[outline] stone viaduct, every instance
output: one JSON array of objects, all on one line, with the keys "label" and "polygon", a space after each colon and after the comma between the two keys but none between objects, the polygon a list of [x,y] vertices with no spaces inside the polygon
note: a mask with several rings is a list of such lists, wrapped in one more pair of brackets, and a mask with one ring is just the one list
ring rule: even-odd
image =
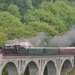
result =
[{"label": "stone viaduct", "polygon": [[66,75],[74,66],[74,55],[52,55],[38,56],[3,56],[1,53],[0,55],[0,75],[2,75],[3,68],[6,66],[8,69],[8,75]]}]

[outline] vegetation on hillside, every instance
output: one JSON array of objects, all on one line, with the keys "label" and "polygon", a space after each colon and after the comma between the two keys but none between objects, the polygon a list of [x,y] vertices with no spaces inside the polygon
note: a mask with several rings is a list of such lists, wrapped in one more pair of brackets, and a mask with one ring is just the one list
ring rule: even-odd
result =
[{"label": "vegetation on hillside", "polygon": [[73,0],[0,0],[0,35],[1,33],[0,41],[1,39],[0,44],[1,47],[5,41],[10,39],[19,38],[23,37],[26,38],[30,37],[35,36],[40,32],[44,32],[50,36],[60,35],[65,33],[70,27],[74,27],[75,25],[75,10],[74,12],[75,6],[74,8],[75,4],[75,1]]},{"label": "vegetation on hillside", "polygon": [[66,75],[75,75],[75,67],[73,67],[73,69]]},{"label": "vegetation on hillside", "polygon": [[3,75],[8,75],[8,72],[7,67],[4,67],[2,74]]}]

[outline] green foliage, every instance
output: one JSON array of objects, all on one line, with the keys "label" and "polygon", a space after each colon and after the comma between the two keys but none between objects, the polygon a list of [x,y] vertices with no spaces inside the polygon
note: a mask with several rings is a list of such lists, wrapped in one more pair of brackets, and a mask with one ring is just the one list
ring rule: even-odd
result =
[{"label": "green foliage", "polygon": [[[68,0],[67,1],[63,0],[65,1],[61,0],[62,1],[58,0],[37,0],[39,1],[33,0],[4,0],[6,1],[1,1],[1,5],[2,3],[1,8],[2,10],[0,11],[4,10],[9,12],[0,12],[0,26],[2,29],[1,28],[1,33],[3,33],[5,34],[1,36],[6,36],[6,38],[4,38],[4,40],[16,38],[25,37],[35,36],[38,32],[45,32],[50,35],[52,36],[57,35],[63,34],[66,30],[67,31],[70,26],[75,26],[75,14],[74,16],[75,11],[73,11],[74,7],[73,9],[72,6],[68,4]],[[26,24],[24,24],[20,21],[22,21]],[[1,44],[2,46],[3,41]]]},{"label": "green foliage", "polygon": [[17,5],[11,4],[8,6],[8,10],[7,8],[8,12],[9,12],[16,17],[20,18],[21,19],[22,18],[19,11],[19,7],[15,6]]},{"label": "green foliage", "polygon": [[2,46],[7,39],[8,39],[6,34],[4,32],[0,32],[0,36],[1,34],[0,39],[0,46]]},{"label": "green foliage", "polygon": [[6,1],[4,0],[0,0],[0,3],[4,3]]},{"label": "green foliage", "polygon": [[[7,12],[0,12],[0,26],[7,27],[11,26],[9,27],[17,26],[17,27],[23,24],[19,21],[21,20],[19,19]],[[15,19],[15,20],[14,21],[14,19]]]},{"label": "green foliage", "polygon": [[31,9],[27,10],[27,11],[24,15],[24,19],[26,23],[28,23],[34,21],[40,21],[39,18],[40,17],[37,17],[36,13],[37,15],[37,10],[32,9],[34,10],[33,11]]},{"label": "green foliage", "polygon": [[41,4],[43,0],[32,0],[32,5],[36,8],[38,8],[39,4]]},{"label": "green foliage", "polygon": [[2,72],[2,75],[8,75],[8,71],[6,66],[5,66]]},{"label": "green foliage", "polygon": [[33,5],[32,4],[32,0],[26,0],[26,2],[28,9],[34,9]]},{"label": "green foliage", "polygon": [[66,75],[75,75],[75,67],[73,67],[73,69]]},{"label": "green foliage", "polygon": [[[36,22],[42,21],[40,22],[45,22],[50,25],[54,26],[56,30],[60,32],[62,34],[66,31],[68,30],[69,26],[74,26],[75,23],[74,22],[75,18],[74,20],[74,12],[71,12],[73,9],[64,2],[60,1],[56,1],[55,3],[51,2],[49,2],[43,1],[41,5],[40,5],[38,9],[36,9],[30,10],[32,9],[27,10],[25,14],[24,15],[24,20],[27,24],[28,23],[36,21],[34,22],[38,21]],[[73,17],[71,16],[69,15],[73,15]]]},{"label": "green foliage", "polygon": [[19,8],[21,15],[22,15],[27,11],[28,7],[28,6],[26,2],[28,0],[15,0],[13,1],[17,6],[18,4]]},{"label": "green foliage", "polygon": [[[11,39],[25,37],[29,37],[35,35],[37,32],[33,30],[35,29],[31,28],[28,26],[20,22],[20,21],[21,20],[7,12],[0,12],[0,23],[1,31],[0,29],[1,33],[3,32],[4,33],[3,36],[5,36],[5,40],[2,40],[4,41],[8,39]],[[14,21],[14,19],[15,19],[15,20]],[[33,34],[32,35],[32,33],[33,33]],[[2,43],[3,43],[4,42],[2,42]]]},{"label": "green foliage", "polygon": [[[22,24],[20,21],[20,19],[19,19],[7,12],[0,12],[0,27],[4,30],[0,30],[6,34],[6,38],[11,39],[15,37],[19,34],[18,33],[17,31],[18,31],[17,27],[20,28]],[[15,19],[15,20],[14,21],[14,19]],[[10,37],[11,35],[11,38]]]},{"label": "green foliage", "polygon": [[59,32],[55,30],[55,28],[54,27],[49,25],[46,23],[34,22],[32,22],[28,24],[32,27],[33,27],[34,30],[38,32],[43,32],[47,33],[47,34],[52,36],[57,35],[59,35]]},{"label": "green foliage", "polygon": [[1,11],[7,11],[7,9],[8,5],[5,3],[4,3],[1,8]]}]

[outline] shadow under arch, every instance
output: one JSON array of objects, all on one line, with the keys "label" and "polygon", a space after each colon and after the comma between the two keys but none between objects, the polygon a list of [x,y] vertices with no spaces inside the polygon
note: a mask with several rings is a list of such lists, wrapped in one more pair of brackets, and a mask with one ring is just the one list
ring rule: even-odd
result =
[{"label": "shadow under arch", "polygon": [[6,68],[7,72],[8,72],[8,75],[18,75],[18,71],[16,65],[12,62],[8,62],[4,67],[2,71],[2,75],[3,75],[4,68]]},{"label": "shadow under arch", "polygon": [[25,75],[39,75],[39,70],[35,62],[31,61],[31,63],[30,61],[26,67],[24,74]]},{"label": "shadow under arch", "polygon": [[68,71],[69,73],[72,68],[72,65],[70,60],[66,59],[68,60],[65,60],[61,69],[61,74],[59,75],[67,75]]},{"label": "shadow under arch", "polygon": [[56,69],[55,65],[53,61],[50,61],[46,64],[43,75],[56,75]]}]

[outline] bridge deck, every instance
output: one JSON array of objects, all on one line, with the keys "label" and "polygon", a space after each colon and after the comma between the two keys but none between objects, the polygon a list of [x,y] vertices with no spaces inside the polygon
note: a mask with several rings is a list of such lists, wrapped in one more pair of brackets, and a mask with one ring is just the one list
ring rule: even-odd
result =
[{"label": "bridge deck", "polygon": [[23,55],[25,56],[19,55],[21,56],[14,55],[16,56],[11,55],[5,56],[7,55],[1,57],[4,59],[7,58],[46,58],[44,57],[48,58],[52,58],[65,57],[74,57],[74,55],[35,55],[37,56],[34,55],[28,55],[30,56],[25,55],[27,56]]}]

